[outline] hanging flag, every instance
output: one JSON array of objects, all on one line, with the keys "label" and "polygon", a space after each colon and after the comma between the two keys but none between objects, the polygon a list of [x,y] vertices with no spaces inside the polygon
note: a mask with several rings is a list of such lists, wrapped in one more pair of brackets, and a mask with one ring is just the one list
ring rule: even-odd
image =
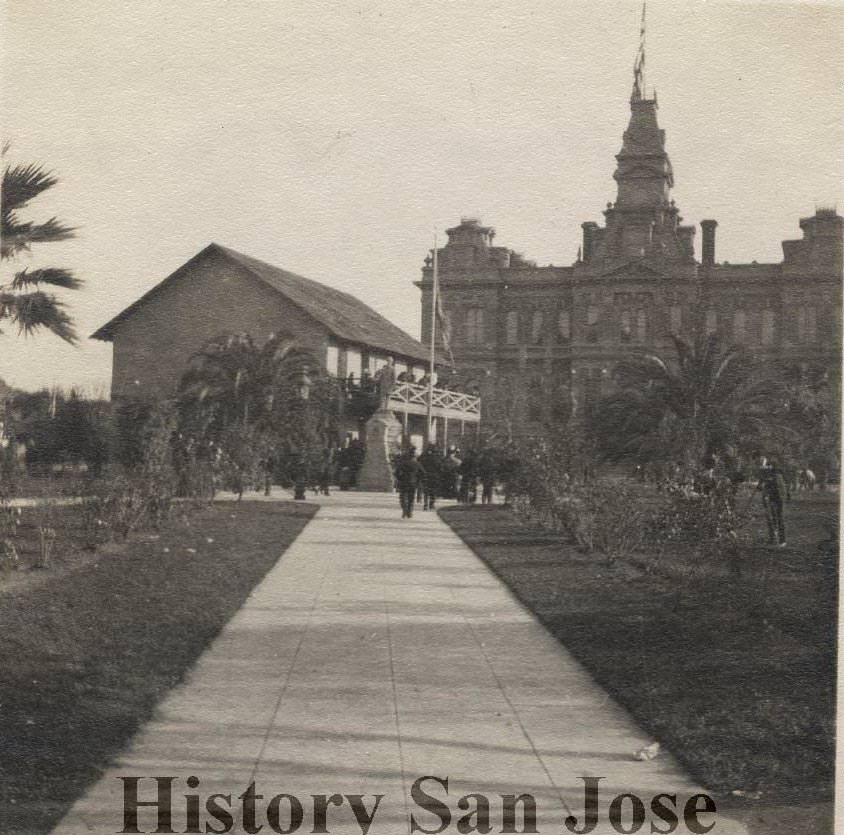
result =
[{"label": "hanging flag", "polygon": [[442,306],[441,296],[437,286],[436,303],[436,313],[440,336],[442,341],[443,347],[448,356],[453,371],[455,367],[455,362],[451,346],[451,327],[450,322]]}]

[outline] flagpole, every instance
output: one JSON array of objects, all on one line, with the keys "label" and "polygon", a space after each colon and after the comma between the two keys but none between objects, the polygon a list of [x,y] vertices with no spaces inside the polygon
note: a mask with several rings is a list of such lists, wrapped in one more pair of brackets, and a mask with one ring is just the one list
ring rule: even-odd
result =
[{"label": "flagpole", "polygon": [[427,439],[429,444],[436,442],[436,434],[433,419],[433,397],[435,365],[436,324],[438,295],[438,268],[437,235],[435,230],[434,235],[433,262],[433,275],[431,309],[431,330],[429,376],[427,412]]},{"label": "flagpole", "polygon": [[645,67],[646,61],[645,57],[646,39],[646,0],[643,0],[641,23],[640,28],[642,61],[641,65],[642,77],[642,98],[647,99],[646,90],[646,71]]}]

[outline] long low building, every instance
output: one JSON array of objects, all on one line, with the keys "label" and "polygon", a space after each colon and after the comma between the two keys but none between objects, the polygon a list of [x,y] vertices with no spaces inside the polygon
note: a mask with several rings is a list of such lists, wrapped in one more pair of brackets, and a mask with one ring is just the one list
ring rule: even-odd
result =
[{"label": "long low building", "polygon": [[287,271],[213,242],[98,330],[91,338],[113,342],[112,398],[162,399],[172,396],[191,356],[210,340],[228,333],[248,333],[259,343],[276,333],[288,334],[321,359],[329,373],[345,378],[352,373],[359,380],[364,368],[374,374],[392,358],[398,371],[412,369],[420,377],[427,367],[429,352],[422,344],[352,295]]},{"label": "long low building", "polygon": [[[406,370],[418,379],[427,372],[430,350],[354,296],[287,271],[213,242],[98,330],[91,337],[113,343],[112,400],[158,400],[172,397],[191,357],[209,341],[228,333],[248,333],[259,344],[277,332],[289,335],[314,354],[329,373],[340,378],[360,380],[365,369],[373,375],[392,360],[397,375]],[[475,423],[480,419],[478,399],[439,392],[435,395],[433,412],[444,432],[446,419]],[[418,439],[424,434],[424,418],[420,414],[418,387],[398,385],[391,403],[407,431]],[[351,425],[346,428],[354,433],[359,428]]]}]

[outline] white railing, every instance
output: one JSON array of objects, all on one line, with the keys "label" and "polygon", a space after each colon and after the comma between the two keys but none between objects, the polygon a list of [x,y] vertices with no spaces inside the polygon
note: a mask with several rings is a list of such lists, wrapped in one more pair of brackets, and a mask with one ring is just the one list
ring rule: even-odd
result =
[{"label": "white railing", "polygon": [[[480,416],[481,399],[477,396],[445,389],[434,388],[432,395],[432,406],[434,410],[441,410],[464,413],[468,415]],[[407,405],[419,406],[427,408],[429,397],[429,386],[414,383],[402,382],[396,384],[390,396],[390,405],[400,409]]]}]

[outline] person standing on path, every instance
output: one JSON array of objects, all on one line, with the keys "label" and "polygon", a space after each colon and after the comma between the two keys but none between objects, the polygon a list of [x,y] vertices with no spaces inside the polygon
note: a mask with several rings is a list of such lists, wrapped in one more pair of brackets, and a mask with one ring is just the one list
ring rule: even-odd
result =
[{"label": "person standing on path", "polygon": [[425,471],[423,467],[416,458],[416,448],[412,446],[397,459],[395,467],[395,480],[402,510],[402,518],[412,518],[413,510],[417,486],[424,481]]},{"label": "person standing on path", "polygon": [[769,538],[772,545],[786,546],[786,535],[783,510],[785,501],[790,500],[790,493],[784,477],[775,460],[767,460],[763,458],[757,490],[762,491],[762,498],[768,523]]},{"label": "person standing on path", "polygon": [[425,452],[420,456],[419,460],[425,472],[423,491],[424,503],[423,510],[433,510],[440,486],[441,472],[440,464],[443,456],[434,444],[429,444]]}]

